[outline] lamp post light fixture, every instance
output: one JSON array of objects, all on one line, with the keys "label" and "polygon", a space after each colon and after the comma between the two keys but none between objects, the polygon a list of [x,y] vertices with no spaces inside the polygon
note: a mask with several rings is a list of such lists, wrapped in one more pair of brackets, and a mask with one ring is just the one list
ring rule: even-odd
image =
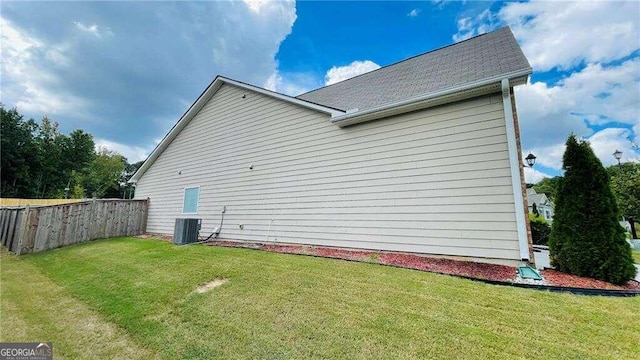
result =
[{"label": "lamp post light fixture", "polygon": [[535,164],[536,158],[536,156],[531,153],[529,153],[525,158],[527,165],[525,165],[532,169]]},{"label": "lamp post light fixture", "polygon": [[133,197],[135,193],[136,185],[137,185],[136,182],[132,182],[134,183],[131,183],[131,186],[129,195],[129,199],[133,199]]},{"label": "lamp post light fixture", "polygon": [[70,189],[70,185],[71,179],[73,176],[73,172],[71,177],[70,177],[66,186],[64,189],[65,193],[64,194],[64,199],[67,199],[69,194]]},{"label": "lamp post light fixture", "polygon": [[614,157],[618,162],[618,165],[620,169],[621,167],[621,160],[620,162],[623,153],[620,151],[616,149],[616,151],[612,154]]},{"label": "lamp post light fixture", "polygon": [[123,181],[121,181],[117,184],[123,189],[123,192],[122,199],[126,199],[127,187],[126,188],[127,183]]}]

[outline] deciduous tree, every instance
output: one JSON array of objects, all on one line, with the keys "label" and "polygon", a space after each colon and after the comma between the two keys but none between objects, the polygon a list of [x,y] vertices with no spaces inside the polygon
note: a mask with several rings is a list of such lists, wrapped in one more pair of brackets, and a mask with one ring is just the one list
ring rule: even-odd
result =
[{"label": "deciduous tree", "polygon": [[640,164],[628,162],[620,166],[616,165],[606,168],[611,178],[611,187],[623,216],[631,223],[632,237],[636,239],[638,238],[635,222],[640,221]]},{"label": "deciduous tree", "polygon": [[97,153],[93,161],[87,170],[81,182],[86,191],[87,195],[99,198],[103,196],[112,189],[116,189],[116,194],[119,194],[119,182],[126,165],[126,159],[121,155],[105,148],[100,148]]},{"label": "deciduous tree", "polygon": [[32,119],[27,120],[15,109],[7,110],[0,104],[0,167],[1,181],[0,185],[2,197],[35,197],[37,193],[34,179],[31,175],[38,166],[37,162],[38,148],[34,137],[34,133],[39,125]]},{"label": "deciduous tree", "polygon": [[562,179],[562,176],[556,176],[552,178],[544,178],[538,183],[533,185],[533,187],[538,194],[542,194],[542,193],[546,194],[548,198],[552,201],[555,199],[557,190],[559,183]]}]

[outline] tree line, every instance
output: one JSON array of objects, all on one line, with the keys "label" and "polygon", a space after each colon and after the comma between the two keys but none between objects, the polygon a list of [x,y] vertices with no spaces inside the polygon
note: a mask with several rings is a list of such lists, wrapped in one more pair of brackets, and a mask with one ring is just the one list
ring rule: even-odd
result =
[{"label": "tree line", "polygon": [[134,190],[126,182],[143,162],[130,164],[124,156],[105,148],[96,149],[93,136],[81,129],[74,130],[68,134],[62,134],[57,123],[45,116],[38,123],[33,119],[27,119],[14,108],[8,110],[0,103],[0,189],[1,197],[44,199],[49,198],[119,198],[132,196]]}]

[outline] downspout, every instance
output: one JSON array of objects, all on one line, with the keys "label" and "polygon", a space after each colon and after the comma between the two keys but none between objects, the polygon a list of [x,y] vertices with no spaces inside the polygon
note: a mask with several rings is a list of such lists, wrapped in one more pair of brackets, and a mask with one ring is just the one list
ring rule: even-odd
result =
[{"label": "downspout", "polygon": [[517,157],[519,159],[520,169],[520,178],[524,205],[523,210],[525,219],[529,253],[529,264],[534,267],[536,266],[534,252],[531,225],[528,215],[529,214],[528,207],[527,188],[525,178],[523,157],[520,132],[519,125],[519,121],[515,97],[514,88],[510,86],[510,93],[516,138],[516,145],[518,150]]},{"label": "downspout", "polygon": [[511,102],[509,79],[506,78],[501,81],[503,106],[504,108],[504,116],[506,124],[506,129],[510,167],[516,219],[520,258],[526,261],[534,261],[530,257],[529,244],[527,232],[526,220],[524,210],[524,200],[520,172],[522,169],[518,155],[518,148],[516,139],[515,124],[513,116],[513,110]]}]

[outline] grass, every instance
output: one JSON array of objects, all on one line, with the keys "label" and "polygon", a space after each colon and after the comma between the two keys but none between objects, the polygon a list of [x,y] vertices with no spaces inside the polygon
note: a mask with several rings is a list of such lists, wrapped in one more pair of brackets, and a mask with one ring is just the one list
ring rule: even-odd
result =
[{"label": "grass", "polygon": [[635,264],[640,264],[640,250],[633,250],[632,252],[632,256]]},{"label": "grass", "polygon": [[[634,358],[640,351],[640,298],[588,297],[495,286],[447,276],[369,264],[239,249],[198,246],[175,247],[162,241],[121,238],[94,242],[16,258],[4,251],[1,256],[1,295],[0,341],[53,341],[56,358],[180,358],[184,359],[239,358],[408,358],[500,358]],[[193,293],[196,288],[216,278],[227,278],[228,282],[204,294]]]}]

